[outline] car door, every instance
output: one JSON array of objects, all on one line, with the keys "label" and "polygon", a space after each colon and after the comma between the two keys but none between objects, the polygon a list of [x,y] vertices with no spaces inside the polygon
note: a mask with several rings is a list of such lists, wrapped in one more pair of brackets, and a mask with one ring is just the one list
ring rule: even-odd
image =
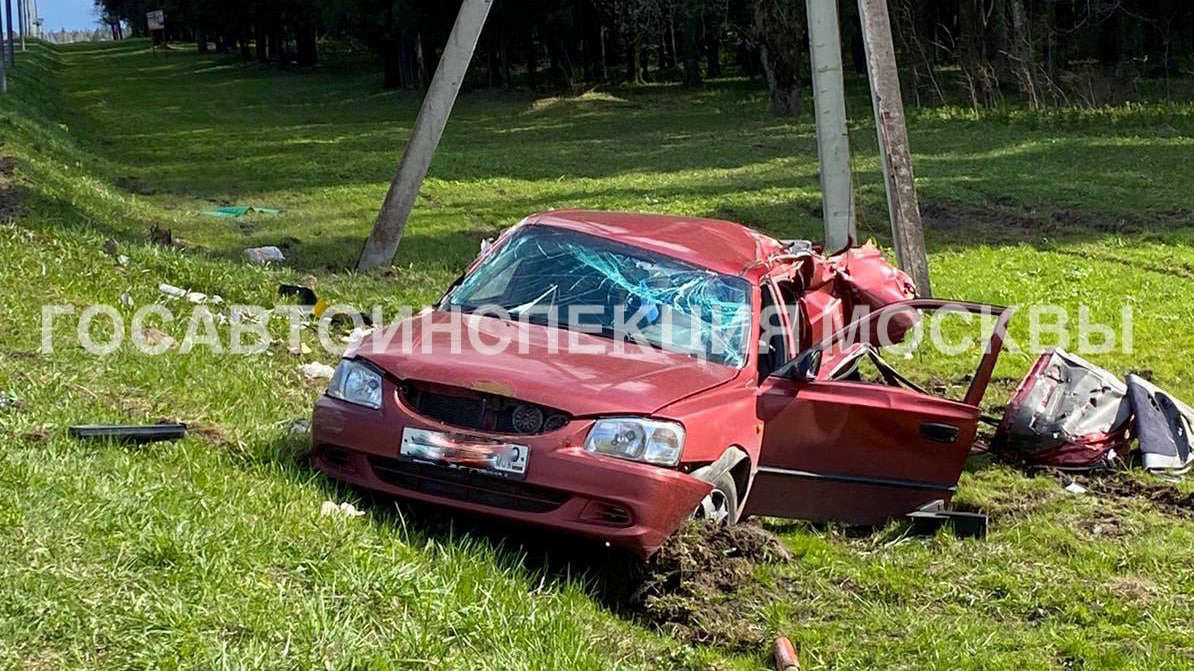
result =
[{"label": "car door", "polygon": [[[950,499],[977,431],[979,403],[989,381],[1005,332],[1009,311],[988,306],[919,300],[896,303],[874,312],[807,351],[760,385],[756,408],[764,427],[758,465],[743,514],[840,521],[857,524],[873,524],[909,512],[933,500]],[[945,399],[916,388],[845,380],[817,379],[816,371],[800,370],[817,352],[841,349],[843,337],[851,333],[874,333],[876,323],[890,323],[904,329],[906,318],[891,318],[890,310],[956,310],[997,315],[993,334],[986,344],[979,366],[962,401]]]}]

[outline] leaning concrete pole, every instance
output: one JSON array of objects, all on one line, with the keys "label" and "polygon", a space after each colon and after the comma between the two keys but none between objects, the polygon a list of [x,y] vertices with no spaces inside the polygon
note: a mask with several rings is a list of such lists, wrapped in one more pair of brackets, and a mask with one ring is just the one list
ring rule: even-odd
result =
[{"label": "leaning concrete pole", "polygon": [[395,254],[406,224],[441,137],[474,51],[493,0],[463,0],[454,25],[418,114],[398,168],[370,234],[360,254],[356,268],[363,271],[390,263]]},{"label": "leaning concrete pole", "polygon": [[890,216],[898,263],[911,276],[922,298],[931,296],[928,267],[922,225],[911,162],[906,125],[886,0],[859,0],[859,4],[869,80]]},{"label": "leaning concrete pole", "polygon": [[842,250],[856,239],[856,228],[842,66],[839,22],[837,0],[806,0],[808,20],[820,176],[823,204],[823,220],[826,251]]}]

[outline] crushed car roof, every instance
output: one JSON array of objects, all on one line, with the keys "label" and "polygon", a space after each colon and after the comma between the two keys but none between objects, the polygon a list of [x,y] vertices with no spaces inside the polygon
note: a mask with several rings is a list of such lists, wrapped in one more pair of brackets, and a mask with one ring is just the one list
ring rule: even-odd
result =
[{"label": "crushed car roof", "polygon": [[751,269],[774,254],[784,253],[785,247],[777,240],[737,223],[721,220],[671,215],[575,210],[556,210],[533,215],[527,219],[527,223],[554,226],[627,243],[725,274],[740,275]]}]

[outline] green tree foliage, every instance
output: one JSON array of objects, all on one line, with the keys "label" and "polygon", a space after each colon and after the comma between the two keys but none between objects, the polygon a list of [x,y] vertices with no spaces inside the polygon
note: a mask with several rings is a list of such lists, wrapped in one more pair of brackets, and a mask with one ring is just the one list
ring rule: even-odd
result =
[{"label": "green tree foliage", "polygon": [[[1016,101],[1035,108],[1069,104],[1101,105],[1153,94],[1159,81],[1166,96],[1180,95],[1187,87],[1178,84],[1194,72],[1194,2],[1180,0],[889,0],[898,55],[909,100],[920,105],[951,101],[982,108]],[[758,77],[769,86],[771,106],[778,115],[796,114],[809,75],[804,0],[495,0],[467,85],[579,91],[593,83],[677,81],[691,87],[728,72]],[[147,35],[146,10],[164,9],[168,22],[164,39],[196,41],[201,50],[238,51],[241,57],[286,67],[316,65],[320,41],[363,46],[381,62],[386,88],[418,88],[428,84],[459,5],[439,0],[95,0],[114,37]],[[843,43],[857,69],[864,67],[855,1],[841,0]]]}]

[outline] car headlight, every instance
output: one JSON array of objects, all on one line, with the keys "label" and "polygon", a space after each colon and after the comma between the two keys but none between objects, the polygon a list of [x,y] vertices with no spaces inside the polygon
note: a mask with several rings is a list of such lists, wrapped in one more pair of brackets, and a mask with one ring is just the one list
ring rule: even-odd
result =
[{"label": "car headlight", "polygon": [[668,466],[676,466],[683,451],[685,435],[684,429],[679,423],[631,417],[598,419],[587,435],[584,447],[586,451],[627,459]]},{"label": "car headlight", "polygon": [[371,367],[359,361],[344,359],[338,365],[326,391],[327,395],[347,402],[375,409],[382,408],[382,382],[381,375]]}]

